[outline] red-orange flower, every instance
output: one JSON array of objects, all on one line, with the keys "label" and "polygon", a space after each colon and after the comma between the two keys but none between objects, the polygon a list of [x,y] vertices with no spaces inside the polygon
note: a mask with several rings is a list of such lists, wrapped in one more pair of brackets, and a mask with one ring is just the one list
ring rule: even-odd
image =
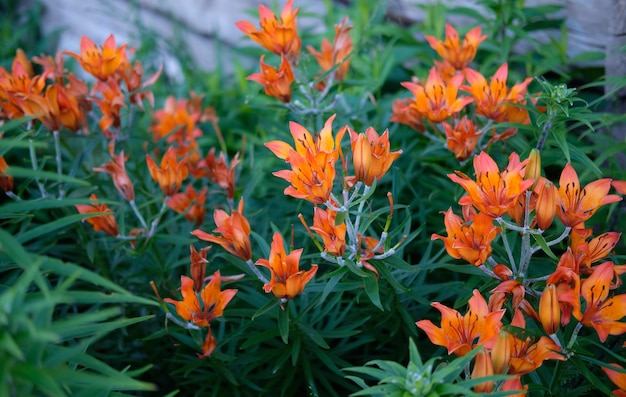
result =
[{"label": "red-orange flower", "polygon": [[391,166],[393,162],[401,155],[402,150],[390,152],[389,134],[387,129],[381,136],[370,126],[365,133],[358,133],[348,127],[348,131],[350,136],[356,179],[363,182],[370,187],[376,179],[378,181],[384,176]]},{"label": "red-orange flower", "polygon": [[109,212],[111,213],[82,219],[85,221],[93,225],[95,231],[103,231],[112,236],[119,236],[119,228],[111,209],[105,204],[101,204],[97,203],[97,198],[96,194],[91,194],[90,199],[92,201],[92,205],[80,204],[74,205],[80,214],[84,214],[104,212]]},{"label": "red-orange flower", "polygon": [[180,214],[181,213],[185,213],[184,217],[190,222],[198,226],[204,222],[206,211],[206,196],[208,188],[206,186],[198,193],[191,185],[187,185],[184,193],[180,192],[171,196],[167,204],[169,208]]},{"label": "red-orange flower", "polygon": [[163,192],[167,196],[172,196],[179,190],[183,181],[188,177],[188,170],[185,158],[179,162],[177,161],[174,147],[170,146],[162,158],[160,167],[155,164],[151,157],[147,154],[146,157],[146,161],[151,175],[154,180],[158,182]]},{"label": "red-orange flower", "polygon": [[81,37],[80,50],[80,55],[76,53],[67,51],[63,53],[75,57],[85,71],[89,73],[98,79],[104,81],[110,76],[114,75],[122,64],[128,61],[126,51],[127,44],[124,44],[118,48],[113,34],[110,34],[104,42],[102,48],[98,47],[94,42],[85,36]]},{"label": "red-orange flower", "polygon": [[508,64],[504,63],[496,72],[492,78],[489,84],[483,75],[476,71],[470,68],[465,68],[464,73],[470,85],[469,87],[464,86],[462,89],[470,93],[473,97],[476,105],[477,113],[498,122],[509,122],[528,123],[528,111],[522,106],[526,104],[525,96],[527,92],[527,87],[533,79],[530,77],[512,87],[509,92],[506,83],[508,72]]},{"label": "red-orange flower", "polygon": [[206,257],[208,250],[213,246],[208,246],[203,248],[198,252],[193,245],[190,245],[190,274],[193,281],[193,289],[196,293],[200,292],[204,283],[205,276],[206,272],[206,265],[208,261]]},{"label": "red-orange flower", "polygon": [[617,295],[610,298],[608,296],[612,280],[615,274],[613,262],[606,262],[595,267],[591,275],[581,283],[581,294],[586,301],[587,305],[582,315],[579,310],[574,310],[573,315],[584,325],[593,327],[598,334],[600,341],[603,342],[607,339],[608,335],[620,335],[626,332],[626,323],[618,321],[626,316],[626,294]]},{"label": "red-orange flower", "polygon": [[390,121],[406,125],[415,130],[423,133],[426,129],[424,125],[424,117],[416,108],[411,105],[414,101],[409,98],[404,99],[397,99],[392,104],[392,113]]},{"label": "red-orange flower", "polygon": [[478,45],[487,38],[487,35],[481,35],[481,27],[475,27],[466,34],[462,45],[459,36],[455,28],[451,24],[446,24],[446,37],[444,43],[433,36],[424,36],[430,46],[446,61],[459,70],[466,68],[472,61],[476,55]]},{"label": "red-orange flower", "polygon": [[311,46],[307,46],[307,50],[316,58],[320,67],[324,72],[328,71],[336,65],[338,66],[334,73],[334,78],[339,81],[343,80],[349,68],[350,59],[348,58],[352,51],[353,47],[352,41],[348,33],[352,28],[352,26],[346,26],[347,18],[344,18],[340,25],[335,25],[335,37],[332,45],[325,37],[322,41],[320,53]]},{"label": "red-orange flower", "polygon": [[103,133],[109,138],[115,136],[108,130],[111,127],[119,128],[121,124],[121,118],[120,114],[122,107],[126,107],[126,103],[124,95],[117,81],[111,78],[106,81],[98,80],[94,86],[93,91],[101,94],[101,97],[96,97],[93,99],[97,104],[102,114],[99,124],[99,126]]},{"label": "red-orange flower", "polygon": [[[609,378],[618,388],[612,392],[615,397],[626,397],[626,373],[617,371],[613,369],[606,367],[600,367],[606,374]],[[623,367],[616,363],[610,363],[610,365],[618,368],[623,369]]]},{"label": "red-orange flower", "polygon": [[453,127],[444,121],[443,125],[447,140],[448,149],[451,150],[459,161],[465,161],[473,152],[478,142],[481,132],[480,130],[476,130],[474,123],[465,116]]},{"label": "red-orange flower", "polygon": [[263,5],[259,5],[260,30],[256,29],[253,24],[247,21],[240,21],[236,23],[236,26],[253,40],[265,48],[279,55],[285,55],[290,61],[294,62],[298,59],[301,46],[301,40],[297,32],[297,20],[296,18],[299,8],[293,9],[293,0],[288,0],[283,8],[279,20],[270,9]]},{"label": "red-orange flower", "polygon": [[430,304],[442,313],[441,328],[437,327],[429,320],[423,320],[416,322],[417,327],[424,330],[433,344],[446,347],[449,354],[455,354],[462,357],[478,345],[483,345],[486,349],[490,349],[500,333],[502,325],[501,319],[504,314],[505,310],[489,311],[486,301],[476,288],[469,302],[469,311],[463,316],[457,311],[437,302]]},{"label": "red-orange flower", "polygon": [[310,230],[314,231],[322,238],[324,246],[324,251],[334,256],[341,257],[345,251],[346,247],[346,243],[345,239],[346,233],[346,224],[343,222],[336,226],[336,212],[329,208],[325,210],[318,207],[314,207],[314,223]]},{"label": "red-orange flower", "polygon": [[439,239],[443,240],[447,253],[454,258],[458,259],[462,258],[475,266],[479,266],[485,263],[491,254],[491,243],[502,229],[493,226],[493,218],[483,213],[477,214],[469,225],[463,224],[463,220],[458,216],[454,214],[451,208],[445,212],[444,221],[448,237],[442,236],[434,233],[431,238],[433,240]]},{"label": "red-orange flower", "polygon": [[519,156],[515,153],[510,154],[508,167],[501,172],[493,159],[486,152],[482,152],[475,157],[473,162],[476,176],[476,181],[471,180],[468,176],[458,171],[454,174],[448,174],[449,178],[460,185],[467,191],[468,195],[463,197],[458,201],[460,205],[472,204],[481,212],[485,213],[495,218],[500,217],[515,205],[519,195],[524,193],[533,183],[532,179],[524,179],[524,168],[528,160],[520,162]]},{"label": "red-orange flower", "polygon": [[214,212],[214,220],[217,227],[213,231],[213,233],[220,233],[222,236],[215,236],[198,229],[191,232],[191,234],[203,240],[221,245],[225,250],[238,257],[246,261],[251,259],[252,253],[249,237],[251,231],[250,226],[247,220],[243,215],[244,205],[243,197],[239,203],[237,210],[233,210],[230,216],[224,211],[218,208]]},{"label": "red-orange flower", "polygon": [[290,65],[285,57],[281,55],[281,63],[278,70],[271,66],[264,63],[264,54],[260,59],[260,64],[261,72],[252,74],[246,79],[254,81],[264,86],[266,95],[276,98],[285,103],[290,102],[291,96],[291,85],[295,79]]},{"label": "red-orange flower", "polygon": [[235,191],[235,169],[240,162],[238,152],[232,160],[229,165],[225,154],[221,152],[217,159],[215,155],[215,148],[212,148],[205,158],[198,163],[197,167],[201,169],[206,168],[207,175],[212,182],[217,184],[222,188],[226,190],[226,194],[229,199],[233,199]]},{"label": "red-orange flower", "polygon": [[134,200],[135,196],[134,188],[132,182],[128,176],[125,166],[126,158],[123,151],[118,155],[112,154],[111,153],[112,161],[111,161],[93,169],[95,172],[105,172],[111,175],[115,186],[124,199],[130,201]]},{"label": "red-orange flower", "polygon": [[41,75],[34,75],[32,64],[21,49],[18,49],[12,64],[11,74],[0,66],[0,104],[1,114],[9,118],[19,118],[23,117],[25,113],[20,102],[24,97],[29,95],[40,96],[44,90],[46,77],[51,72],[45,72]]},{"label": "red-orange flower", "polygon": [[569,162],[564,168],[561,174],[559,182],[557,216],[565,226],[573,227],[587,220],[598,210],[600,206],[622,200],[621,196],[613,195],[608,195],[611,185],[611,179],[604,178],[591,182],[581,189],[577,173]]},{"label": "red-orange flower", "polygon": [[302,252],[302,249],[298,249],[286,254],[282,235],[276,231],[273,236],[269,259],[260,258],[256,264],[268,268],[271,272],[270,282],[264,285],[264,291],[267,293],[272,292],[277,297],[281,299],[293,299],[297,294],[302,293],[305,286],[313,277],[317,271],[318,265],[312,265],[310,270],[307,271],[299,270],[299,263]]},{"label": "red-orange flower", "polygon": [[459,74],[452,78],[447,83],[443,81],[435,66],[430,71],[427,81],[422,85],[409,82],[404,82],[400,84],[408,89],[415,96],[415,102],[411,105],[422,115],[434,123],[438,123],[443,121],[460,111],[474,99],[470,97],[457,98],[458,90],[463,81],[464,76]]}]

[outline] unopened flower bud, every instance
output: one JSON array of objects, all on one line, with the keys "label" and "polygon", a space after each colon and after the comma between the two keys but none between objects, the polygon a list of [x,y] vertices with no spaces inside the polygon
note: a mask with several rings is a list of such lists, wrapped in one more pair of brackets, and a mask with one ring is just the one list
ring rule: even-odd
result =
[{"label": "unopened flower bud", "polygon": [[535,207],[536,216],[535,217],[538,227],[542,230],[547,230],[553,222],[557,207],[557,197],[558,193],[556,188],[549,180],[542,179],[542,186],[539,186],[538,191],[538,195]]},{"label": "unopened flower bud", "polygon": [[[472,372],[471,378],[476,379],[493,375],[494,371],[492,363],[492,360],[488,351],[482,351],[476,355],[475,359],[474,368]],[[478,393],[489,393],[493,390],[494,382],[492,381],[487,381],[474,386],[474,391]]]},{"label": "unopened flower bud", "polygon": [[556,286],[555,284],[548,284],[541,295],[539,306],[539,315],[541,323],[545,331],[549,334],[554,334],[559,329],[561,320],[561,313]]},{"label": "unopened flower bud", "polygon": [[364,134],[359,134],[356,140],[353,144],[353,161],[356,179],[359,181],[365,181],[368,176],[372,160],[372,154],[371,145],[366,135]]},{"label": "unopened flower bud", "polygon": [[541,176],[541,159],[539,150],[533,148],[529,155],[529,161],[526,167],[525,175],[524,179],[532,179],[535,181],[531,187],[531,191],[535,187],[538,181]]},{"label": "unopened flower bud", "polygon": [[502,330],[496,339],[492,348],[491,355],[492,362],[493,366],[493,370],[495,374],[505,374],[509,365],[509,361],[511,357],[511,336],[506,332]]}]

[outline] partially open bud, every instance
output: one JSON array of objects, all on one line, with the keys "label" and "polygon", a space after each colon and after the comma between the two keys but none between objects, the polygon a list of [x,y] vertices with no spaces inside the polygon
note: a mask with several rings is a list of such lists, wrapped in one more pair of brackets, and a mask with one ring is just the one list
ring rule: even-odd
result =
[{"label": "partially open bud", "polygon": [[203,248],[198,252],[193,245],[190,245],[190,274],[192,278],[193,282],[193,290],[196,292],[200,292],[203,286],[206,273],[206,265],[209,261],[206,259],[207,251],[212,247],[210,246]]},{"label": "partially open bud", "polygon": [[541,230],[547,230],[553,222],[557,207],[557,199],[558,193],[556,187],[549,181],[542,177],[541,181],[542,185],[538,186],[538,195],[535,207],[536,216],[535,217],[537,225]]},{"label": "partially open bud", "polygon": [[533,148],[529,155],[529,161],[526,167],[525,175],[524,179],[533,179],[534,182],[530,189],[533,190],[541,176],[541,159],[539,150]]},{"label": "partially open bud", "polygon": [[[472,372],[471,378],[476,379],[493,375],[494,371],[492,363],[492,360],[488,351],[482,351],[476,355],[475,359],[474,368]],[[493,390],[494,382],[492,381],[488,381],[475,385],[473,390],[478,393],[489,393]]]},{"label": "partially open bud", "polygon": [[511,357],[511,335],[505,331],[501,331],[496,339],[492,348],[491,355],[492,362],[493,366],[493,370],[495,374],[505,374],[507,370],[509,365],[509,361]]},{"label": "partially open bud", "polygon": [[548,284],[541,295],[539,306],[539,315],[541,323],[545,331],[549,334],[554,334],[560,328],[561,315],[561,311],[559,303],[557,290],[555,284]]},{"label": "partially open bud", "polygon": [[371,145],[366,135],[364,134],[358,134],[358,136],[352,145],[353,151],[353,161],[356,179],[359,181],[365,181],[368,176],[372,160],[372,154]]}]

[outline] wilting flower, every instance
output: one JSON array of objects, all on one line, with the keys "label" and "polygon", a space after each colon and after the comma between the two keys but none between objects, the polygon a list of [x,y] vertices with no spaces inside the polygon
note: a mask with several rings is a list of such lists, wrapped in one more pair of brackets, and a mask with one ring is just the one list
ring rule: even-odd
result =
[{"label": "wilting flower", "polygon": [[307,271],[299,270],[299,262],[303,249],[298,249],[286,254],[282,235],[278,232],[274,233],[270,251],[269,259],[260,258],[256,264],[268,268],[271,272],[270,282],[264,285],[264,291],[267,293],[272,292],[277,297],[281,299],[293,299],[297,294],[302,293],[305,286],[313,277],[317,271],[318,265],[312,265],[310,270]]},{"label": "wilting flower", "polygon": [[442,236],[434,233],[431,238],[433,240],[439,239],[443,240],[447,253],[455,259],[463,259],[475,266],[480,266],[491,256],[491,243],[502,229],[493,226],[493,218],[483,213],[477,214],[469,225],[465,225],[460,217],[454,214],[451,208],[445,212],[444,222],[446,229],[447,237]]},{"label": "wilting flower", "polygon": [[610,298],[608,296],[612,280],[615,274],[613,262],[606,262],[595,267],[591,275],[581,283],[581,293],[587,304],[583,314],[576,310],[572,314],[584,325],[593,327],[598,334],[600,341],[603,342],[607,339],[608,335],[620,335],[626,332],[626,323],[618,321],[626,316],[626,294],[617,295]]},{"label": "wilting flower", "polygon": [[496,218],[504,214],[515,204],[519,195],[524,193],[533,183],[532,179],[524,179],[524,170],[527,160],[520,162],[519,156],[515,153],[510,154],[508,167],[501,172],[493,159],[486,152],[482,152],[475,157],[473,162],[476,176],[476,181],[471,180],[468,176],[458,171],[454,174],[448,174],[449,179],[461,185],[467,191],[468,195],[463,197],[458,201],[460,205],[472,204],[480,211]]},{"label": "wilting flower", "polygon": [[446,24],[446,37],[444,43],[433,36],[424,36],[429,44],[441,57],[456,69],[461,70],[467,67],[472,61],[476,55],[478,45],[487,38],[487,35],[481,35],[481,27],[475,27],[466,34],[462,45],[459,36],[455,28],[451,24]]},{"label": "wilting flower", "polygon": [[222,236],[215,236],[198,229],[191,232],[191,234],[203,240],[221,245],[228,252],[246,261],[251,259],[252,253],[249,237],[251,231],[250,226],[247,220],[243,215],[244,205],[243,197],[239,203],[237,210],[233,210],[230,216],[224,211],[220,209],[214,210],[214,220],[217,227],[213,231],[213,233],[220,233]]},{"label": "wilting flower", "polygon": [[[626,397],[626,373],[617,371],[613,369],[604,366],[600,368],[606,373],[609,379],[619,388],[613,391],[613,395],[617,397]],[[616,363],[610,363],[611,366],[623,369],[623,367]]]},{"label": "wilting flower", "polygon": [[264,56],[261,56],[260,63],[261,72],[252,74],[246,79],[254,81],[264,86],[266,95],[276,98],[285,103],[290,102],[291,96],[291,85],[295,79],[290,65],[284,56],[281,55],[281,63],[278,70],[271,66],[264,63]]},{"label": "wilting flower", "polygon": [[587,220],[598,210],[600,206],[622,200],[621,196],[613,195],[608,195],[611,185],[611,179],[604,178],[591,182],[581,189],[577,173],[569,162],[564,168],[561,174],[559,183],[558,196],[557,217],[562,221],[564,225],[572,227]]},{"label": "wilting flower", "polygon": [[76,53],[67,51],[64,53],[77,59],[83,69],[101,81],[105,81],[110,76],[114,75],[122,64],[128,62],[126,51],[127,44],[124,44],[118,48],[112,33],[104,42],[101,49],[91,40],[85,36],[81,37],[80,50],[80,55]]},{"label": "wilting flower", "polygon": [[349,127],[348,130],[350,137],[353,155],[353,162],[355,170],[356,180],[364,182],[367,186],[371,186],[375,180],[379,181],[384,176],[391,166],[393,162],[401,155],[402,150],[390,152],[389,134],[387,129],[381,136],[370,126],[365,133],[357,133]]},{"label": "wilting flower", "polygon": [[479,291],[475,289],[469,301],[469,311],[463,316],[457,311],[437,302],[430,304],[442,313],[441,328],[437,327],[429,320],[423,320],[416,322],[417,327],[421,329],[426,333],[433,344],[446,347],[449,354],[455,354],[462,357],[480,344],[485,348],[490,349],[500,333],[502,325],[501,320],[506,310],[489,311],[487,304]]},{"label": "wilting flower", "polygon": [[111,161],[93,169],[95,172],[105,172],[111,175],[114,185],[123,198],[129,201],[133,201],[135,197],[134,188],[132,182],[128,176],[125,166],[126,159],[123,150],[119,155],[111,154],[112,160]]},{"label": "wilting flower", "polygon": [[131,66],[129,62],[122,66],[121,70],[130,98],[130,102],[139,106],[143,111],[143,100],[146,99],[152,108],[154,106],[154,94],[146,88],[152,85],[158,80],[163,68],[162,66],[152,75],[142,82],[143,78],[143,67],[140,61],[137,61]]},{"label": "wilting flower", "polygon": [[348,33],[352,28],[352,26],[346,26],[347,18],[344,18],[340,25],[335,25],[335,37],[332,45],[325,37],[322,41],[320,53],[311,46],[307,46],[308,51],[316,58],[321,69],[325,72],[338,65],[334,73],[334,78],[339,81],[343,80],[349,68],[350,59],[348,58],[352,51],[353,47],[352,41]]},{"label": "wilting flower", "polygon": [[260,30],[256,29],[253,24],[247,21],[240,21],[236,23],[236,26],[253,40],[262,46],[278,55],[285,55],[290,61],[294,62],[298,59],[301,46],[301,40],[297,32],[297,20],[296,18],[299,8],[293,9],[293,0],[288,0],[283,8],[279,19],[277,19],[273,12],[264,5],[259,5]]},{"label": "wilting flower", "polygon": [[238,152],[230,162],[229,166],[227,158],[224,153],[220,153],[219,157],[216,157],[215,152],[215,148],[212,148],[205,158],[199,161],[190,168],[190,172],[197,178],[206,176],[214,183],[226,190],[226,194],[229,199],[234,198],[235,188],[235,169],[240,162]]},{"label": "wilting flower", "polygon": [[324,246],[324,251],[334,256],[341,257],[345,251],[346,247],[346,243],[345,239],[346,233],[346,224],[343,222],[336,226],[336,212],[329,208],[325,210],[315,206],[314,211],[314,224],[310,229],[314,231],[322,238]]},{"label": "wilting flower", "polygon": [[461,88],[473,96],[476,105],[477,113],[498,122],[509,122],[528,123],[528,111],[523,107],[526,103],[525,97],[527,92],[527,87],[533,79],[530,77],[525,79],[524,82],[516,84],[509,91],[506,84],[508,73],[508,64],[504,63],[496,72],[492,78],[489,84],[483,75],[476,71],[470,68],[466,68],[464,72],[470,86]]},{"label": "wilting flower", "polygon": [[74,205],[80,214],[84,214],[104,212],[110,212],[110,214],[100,215],[82,219],[85,221],[93,225],[95,231],[103,231],[112,236],[119,236],[119,228],[111,209],[105,204],[101,204],[97,203],[97,198],[96,194],[91,194],[90,199],[93,203],[91,205],[81,204]]},{"label": "wilting flower", "polygon": [[422,115],[434,123],[438,123],[443,121],[460,111],[474,99],[470,97],[457,98],[458,89],[462,83],[464,78],[463,74],[459,74],[445,83],[434,66],[430,71],[427,81],[422,85],[410,82],[404,82],[400,84],[408,89],[415,96],[415,102],[411,105]]},{"label": "wilting flower", "polygon": [[160,167],[155,164],[151,157],[147,154],[146,157],[146,161],[151,175],[154,180],[158,182],[163,192],[167,196],[172,196],[179,190],[183,181],[188,177],[188,170],[185,158],[179,162],[177,161],[174,147],[170,146],[162,158]]},{"label": "wilting flower", "polygon": [[284,194],[297,198],[302,198],[315,204],[325,203],[330,197],[336,172],[335,163],[340,155],[340,141],[346,129],[341,129],[334,140],[332,134],[332,123],[336,115],[332,115],[326,122],[316,139],[302,126],[294,122],[290,122],[290,130],[294,139],[295,150],[288,144],[278,140],[269,142],[265,144],[278,158],[283,159],[290,164],[292,170],[283,170],[272,173],[278,177],[284,179],[292,184],[285,189]]},{"label": "wilting flower", "polygon": [[459,161],[464,161],[472,154],[478,142],[481,132],[480,130],[476,130],[474,123],[465,116],[453,127],[444,121],[443,125],[447,140],[448,149],[451,150]]},{"label": "wilting flower", "polygon": [[198,193],[191,185],[187,185],[184,193],[180,192],[171,196],[167,204],[169,208],[173,209],[176,213],[185,213],[184,217],[190,222],[195,224],[195,226],[201,225],[204,221],[206,210],[206,196],[208,188],[206,186]]},{"label": "wilting flower", "polygon": [[7,168],[8,170],[8,165],[4,157],[5,156],[0,156],[0,188],[6,192],[12,192],[14,184],[14,180],[12,176],[6,174]]},{"label": "wilting flower", "polygon": [[411,105],[414,101],[409,98],[405,99],[397,99],[392,104],[392,113],[390,121],[406,125],[419,132],[425,132],[426,129],[424,125],[424,117],[416,108]]}]

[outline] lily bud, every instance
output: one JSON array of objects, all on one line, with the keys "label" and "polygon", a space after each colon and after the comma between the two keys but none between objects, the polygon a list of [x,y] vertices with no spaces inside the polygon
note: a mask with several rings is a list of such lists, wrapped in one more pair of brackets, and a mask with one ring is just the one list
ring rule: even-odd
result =
[{"label": "lily bud", "polygon": [[203,248],[198,252],[193,245],[190,245],[190,273],[192,277],[193,283],[193,289],[196,293],[201,291],[203,286],[206,273],[206,265],[209,261],[206,259],[207,251],[212,247],[210,246]]},{"label": "lily bud", "polygon": [[492,348],[491,355],[493,370],[495,374],[505,374],[509,365],[509,361],[511,357],[511,336],[506,332],[502,331],[496,339]]},{"label": "lily bud", "polygon": [[353,161],[356,179],[359,181],[365,181],[367,178],[369,173],[372,160],[372,154],[371,145],[366,135],[364,134],[359,134],[356,140],[353,144]]},{"label": "lily bud", "polygon": [[526,167],[525,175],[524,179],[533,179],[534,182],[530,189],[532,190],[536,186],[538,181],[541,176],[541,159],[539,150],[535,148],[530,151],[529,157],[529,161]]},{"label": "lily bud", "polygon": [[[492,361],[489,352],[483,351],[476,355],[475,359],[474,368],[472,372],[471,378],[476,379],[493,375],[494,371]],[[492,381],[487,381],[474,386],[474,391],[478,393],[489,393],[493,390],[494,382]]]},{"label": "lily bud", "polygon": [[545,331],[549,334],[553,334],[560,328],[561,313],[556,286],[555,284],[548,284],[541,295],[539,306],[539,315],[541,323]]},{"label": "lily bud", "polygon": [[538,227],[542,230],[547,230],[552,223],[557,209],[557,200],[558,192],[555,186],[549,180],[542,179],[542,185],[538,190],[538,195],[535,207],[536,216],[535,217]]}]

